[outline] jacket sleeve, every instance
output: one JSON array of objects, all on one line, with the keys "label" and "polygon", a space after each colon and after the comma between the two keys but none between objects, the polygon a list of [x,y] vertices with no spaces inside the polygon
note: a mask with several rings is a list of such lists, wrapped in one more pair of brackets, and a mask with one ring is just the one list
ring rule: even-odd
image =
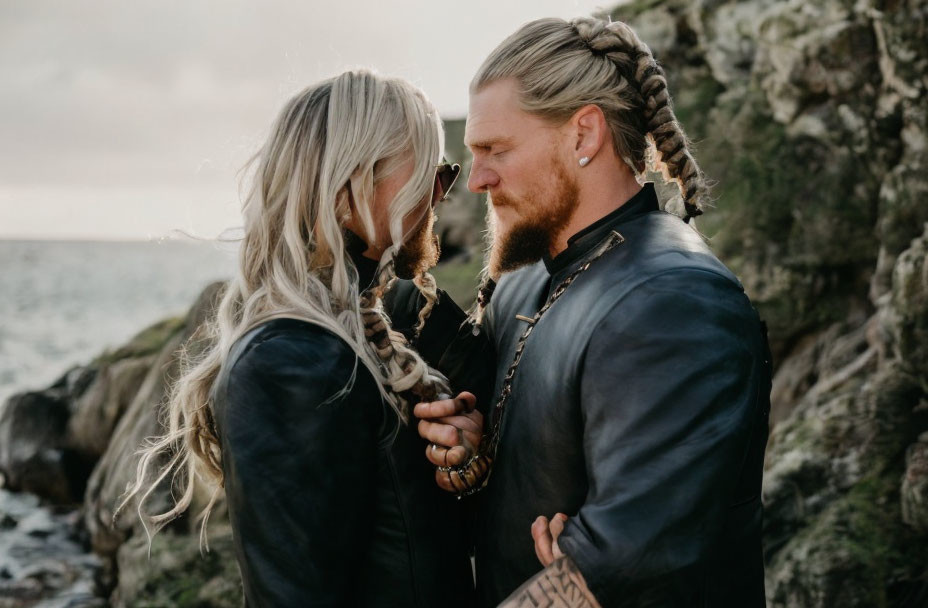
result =
[{"label": "jacket sleeve", "polygon": [[769,391],[769,355],[755,311],[737,285],[710,272],[677,270],[653,277],[619,301],[597,326],[583,361],[580,391],[589,492],[579,512],[570,516],[558,545],[573,560],[602,606],[689,605],[685,599],[699,593],[702,566],[709,560],[729,506],[750,497],[735,495],[746,491],[760,495],[760,468],[746,486],[739,482],[753,436],[767,427],[761,391]]},{"label": "jacket sleeve", "polygon": [[368,531],[373,484],[369,474],[375,462],[377,428],[381,421],[382,406],[373,379],[344,341],[317,327],[304,334],[293,332],[275,335],[254,344],[234,362],[229,378],[226,409],[221,430],[226,494],[247,604],[254,607],[340,606],[351,605],[353,571],[370,535]]}]

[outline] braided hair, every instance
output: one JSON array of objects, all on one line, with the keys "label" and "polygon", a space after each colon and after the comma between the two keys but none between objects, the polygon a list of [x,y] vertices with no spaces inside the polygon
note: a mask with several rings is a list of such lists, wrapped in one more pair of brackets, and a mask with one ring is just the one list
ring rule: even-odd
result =
[{"label": "braided hair", "polygon": [[648,47],[627,24],[586,17],[569,21],[553,18],[540,19],[526,24],[497,47],[479,69],[470,86],[473,93],[495,80],[514,78],[519,83],[521,104],[524,110],[557,122],[565,121],[584,105],[595,104],[602,109],[610,129],[616,154],[638,175],[644,173],[649,164],[667,180],[677,183],[685,209],[684,222],[701,214],[708,203],[708,185],[691,151],[691,144],[674,114],[664,72]]},{"label": "braided hair", "polygon": [[[238,270],[224,290],[220,301],[180,355],[180,372],[163,407],[164,429],[137,449],[136,475],[112,515],[114,522],[122,509],[134,503],[149,541],[162,527],[192,506],[200,482],[211,490],[210,499],[199,515],[201,543],[206,543],[206,525],[210,512],[224,491],[221,444],[212,414],[212,389],[237,340],[258,325],[275,318],[295,318],[325,328],[346,342],[376,381],[380,394],[401,419],[408,422],[408,404],[413,395],[428,401],[448,390],[446,379],[431,368],[391,328],[380,298],[395,279],[396,244],[385,251],[376,288],[359,294],[357,269],[345,249],[344,225],[351,190],[359,222],[367,237],[377,235],[372,209],[376,181],[390,175],[403,159],[414,158],[413,173],[389,204],[389,227],[392,243],[403,244],[403,218],[418,207],[434,186],[434,164],[441,156],[445,140],[439,116],[425,95],[406,80],[384,77],[367,70],[353,70],[311,85],[288,100],[272,125],[268,139],[252,159],[253,175],[243,205],[244,232],[239,250]],[[420,329],[437,299],[434,279],[421,271],[414,281],[427,301],[419,316]],[[163,482],[170,485],[172,503],[161,513],[143,513],[143,504]]]},{"label": "braided hair", "polygon": [[[360,313],[366,340],[381,363],[383,371],[383,381],[398,400],[398,414],[404,422],[408,421],[408,410],[410,401],[433,401],[452,393],[448,379],[438,371],[430,367],[408,343],[404,335],[392,328],[390,321],[383,308],[383,296],[397,280],[394,261],[391,257],[378,270],[375,285],[360,294]],[[426,302],[420,312],[416,331],[421,330],[437,300],[437,286],[431,274],[423,271],[413,280]]]},{"label": "braided hair", "polygon": [[[364,291],[360,297],[360,312],[366,339],[382,364],[386,385],[397,398],[400,417],[404,422],[408,421],[408,409],[410,401],[431,401],[450,398],[452,393],[449,380],[438,371],[429,366],[408,344],[403,334],[392,329],[390,322],[383,310],[383,295],[396,282],[395,261],[391,256],[378,270],[376,286]],[[452,448],[445,448],[445,466],[437,467],[437,474],[445,476],[450,486],[461,496],[477,491],[486,479],[492,462],[488,456],[476,450],[476,446],[463,445],[466,455],[460,464],[451,464],[449,457]],[[416,330],[420,330],[437,300],[437,289],[434,278],[428,273],[423,271],[413,280],[427,302],[420,311]]]}]

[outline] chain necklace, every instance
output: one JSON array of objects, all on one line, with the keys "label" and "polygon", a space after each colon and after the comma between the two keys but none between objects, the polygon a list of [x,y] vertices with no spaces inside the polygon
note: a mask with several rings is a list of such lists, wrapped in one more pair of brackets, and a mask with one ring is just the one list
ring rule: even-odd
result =
[{"label": "chain necklace", "polygon": [[588,269],[594,261],[626,239],[614,229],[586,261],[559,284],[532,318],[516,315],[519,320],[525,321],[528,325],[517,342],[514,358],[503,381],[499,397],[491,413],[492,427],[489,438],[485,438],[477,452],[467,463],[459,467],[438,467],[440,471],[448,472],[450,484],[459,491],[458,498],[475,493],[486,486],[492,471],[492,466],[499,444],[504,411],[512,393],[512,383],[517,369],[521,361],[526,342],[540,319],[565,292],[578,276]]},{"label": "chain necklace", "polygon": [[566,291],[576,278],[590,267],[592,263],[614,247],[625,241],[622,235],[613,230],[610,234],[599,246],[592,256],[561,282],[550,295],[545,303],[535,314],[532,318],[518,317],[527,322],[527,326],[519,339],[517,343],[513,360],[503,381],[500,395],[494,407],[492,414],[493,423],[487,451],[491,461],[495,458],[500,439],[500,434],[505,408],[512,394],[512,384],[517,369],[521,361],[527,339],[531,335],[539,320]]}]

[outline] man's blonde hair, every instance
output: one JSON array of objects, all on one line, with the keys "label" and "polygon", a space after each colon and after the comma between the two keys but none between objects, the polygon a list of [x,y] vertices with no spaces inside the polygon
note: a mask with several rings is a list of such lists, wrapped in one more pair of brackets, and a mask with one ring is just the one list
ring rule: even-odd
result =
[{"label": "man's blonde hair", "polygon": [[705,179],[690,150],[690,144],[673,112],[664,72],[653,56],[650,49],[627,24],[586,17],[567,21],[555,18],[540,19],[526,24],[505,40],[488,56],[469,85],[472,93],[497,80],[513,78],[518,84],[522,108],[526,111],[561,124],[586,104],[595,104],[602,109],[610,129],[615,152],[637,176],[648,168],[648,150],[651,149],[652,168],[678,185],[684,204],[686,221],[699,214],[708,203],[708,193]]}]

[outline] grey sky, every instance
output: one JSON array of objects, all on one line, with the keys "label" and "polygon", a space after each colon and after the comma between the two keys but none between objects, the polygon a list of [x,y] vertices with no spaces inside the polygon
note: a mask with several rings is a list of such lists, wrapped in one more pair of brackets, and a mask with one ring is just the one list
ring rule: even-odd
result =
[{"label": "grey sky", "polygon": [[477,0],[455,3],[404,0],[391,2],[172,1],[128,2],[124,0],[50,1],[23,0],[0,3],[0,209],[0,238],[150,238],[181,229],[207,238],[239,223],[236,171],[257,147],[276,111],[287,97],[307,84],[349,67],[368,66],[387,74],[404,76],[423,88],[446,118],[462,117],[466,112],[468,80],[488,52],[522,23],[541,16],[572,17],[617,4],[600,0]]}]

